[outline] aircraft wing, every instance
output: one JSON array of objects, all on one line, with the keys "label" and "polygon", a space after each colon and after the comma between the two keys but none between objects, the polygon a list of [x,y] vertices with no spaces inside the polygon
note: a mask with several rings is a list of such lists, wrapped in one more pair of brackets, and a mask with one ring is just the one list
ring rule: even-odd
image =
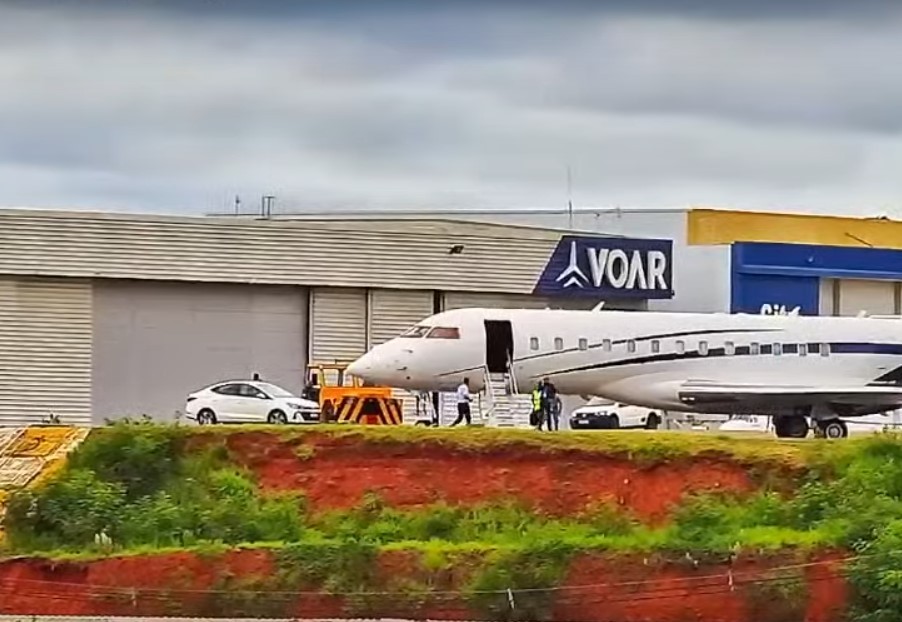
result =
[{"label": "aircraft wing", "polygon": [[817,403],[848,407],[863,413],[874,412],[875,408],[886,410],[902,406],[902,387],[895,386],[861,385],[840,386],[814,385],[720,383],[705,381],[688,381],[679,386],[679,398],[686,405],[696,407],[720,407],[761,408],[767,409],[810,405]]}]

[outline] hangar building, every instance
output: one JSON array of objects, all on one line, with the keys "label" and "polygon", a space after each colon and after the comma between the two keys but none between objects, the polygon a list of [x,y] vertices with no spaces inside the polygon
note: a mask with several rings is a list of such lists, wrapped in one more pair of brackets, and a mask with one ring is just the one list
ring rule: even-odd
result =
[{"label": "hangar building", "polygon": [[[592,308],[603,299],[607,308],[646,310],[650,301],[673,298],[671,240],[574,233],[559,228],[453,221],[445,219],[320,217],[298,220],[168,216],[0,209],[0,426],[37,423],[52,413],[68,424],[85,425],[123,416],[149,415],[166,420],[183,408],[187,393],[227,378],[246,378],[256,373],[291,390],[301,391],[308,363],[348,362],[433,312],[469,306]],[[558,279],[576,260],[579,278]]]},{"label": "hangar building", "polygon": [[[902,222],[884,218],[861,218],[782,213],[681,208],[665,209],[614,209],[455,211],[457,219],[550,227],[565,227],[584,235],[605,234],[670,239],[673,244],[673,297],[651,300],[648,309],[677,311],[771,313],[798,310],[801,314],[854,315],[863,310],[871,314],[902,314]],[[371,218],[411,218],[411,212],[370,213]],[[280,215],[284,218],[299,219],[315,217],[315,211]]]}]

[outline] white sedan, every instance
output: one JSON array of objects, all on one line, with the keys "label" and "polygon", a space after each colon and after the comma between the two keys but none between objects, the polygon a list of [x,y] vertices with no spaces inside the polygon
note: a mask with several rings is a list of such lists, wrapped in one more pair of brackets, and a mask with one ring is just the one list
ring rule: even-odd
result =
[{"label": "white sedan", "polygon": [[188,396],[186,406],[186,416],[201,425],[224,423],[267,423],[276,424],[299,423],[318,423],[320,419],[320,408],[317,402],[301,398],[282,388],[267,382],[255,381],[226,381],[209,386]]},{"label": "white sedan", "polygon": [[637,406],[618,403],[602,398],[595,397],[585,405],[574,410],[570,417],[570,429],[602,429],[635,428],[657,429],[662,424],[662,417],[660,412]]}]

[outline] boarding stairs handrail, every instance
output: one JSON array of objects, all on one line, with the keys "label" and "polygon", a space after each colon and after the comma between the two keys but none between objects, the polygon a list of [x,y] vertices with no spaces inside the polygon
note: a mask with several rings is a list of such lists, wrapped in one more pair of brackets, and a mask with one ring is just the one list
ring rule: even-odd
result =
[{"label": "boarding stairs handrail", "polygon": [[511,394],[515,395],[519,395],[519,387],[518,389],[516,374],[514,368],[514,363],[512,357],[512,355],[508,354],[507,361],[508,372],[510,384],[509,385]]}]

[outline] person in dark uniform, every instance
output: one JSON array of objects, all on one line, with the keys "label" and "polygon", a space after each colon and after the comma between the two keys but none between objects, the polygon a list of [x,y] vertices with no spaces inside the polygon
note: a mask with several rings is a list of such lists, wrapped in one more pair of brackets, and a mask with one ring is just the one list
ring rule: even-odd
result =
[{"label": "person in dark uniform", "polygon": [[544,378],[542,382],[542,403],[543,419],[546,423],[549,431],[558,429],[557,421],[555,415],[558,395],[555,385],[550,382],[548,378]]}]

